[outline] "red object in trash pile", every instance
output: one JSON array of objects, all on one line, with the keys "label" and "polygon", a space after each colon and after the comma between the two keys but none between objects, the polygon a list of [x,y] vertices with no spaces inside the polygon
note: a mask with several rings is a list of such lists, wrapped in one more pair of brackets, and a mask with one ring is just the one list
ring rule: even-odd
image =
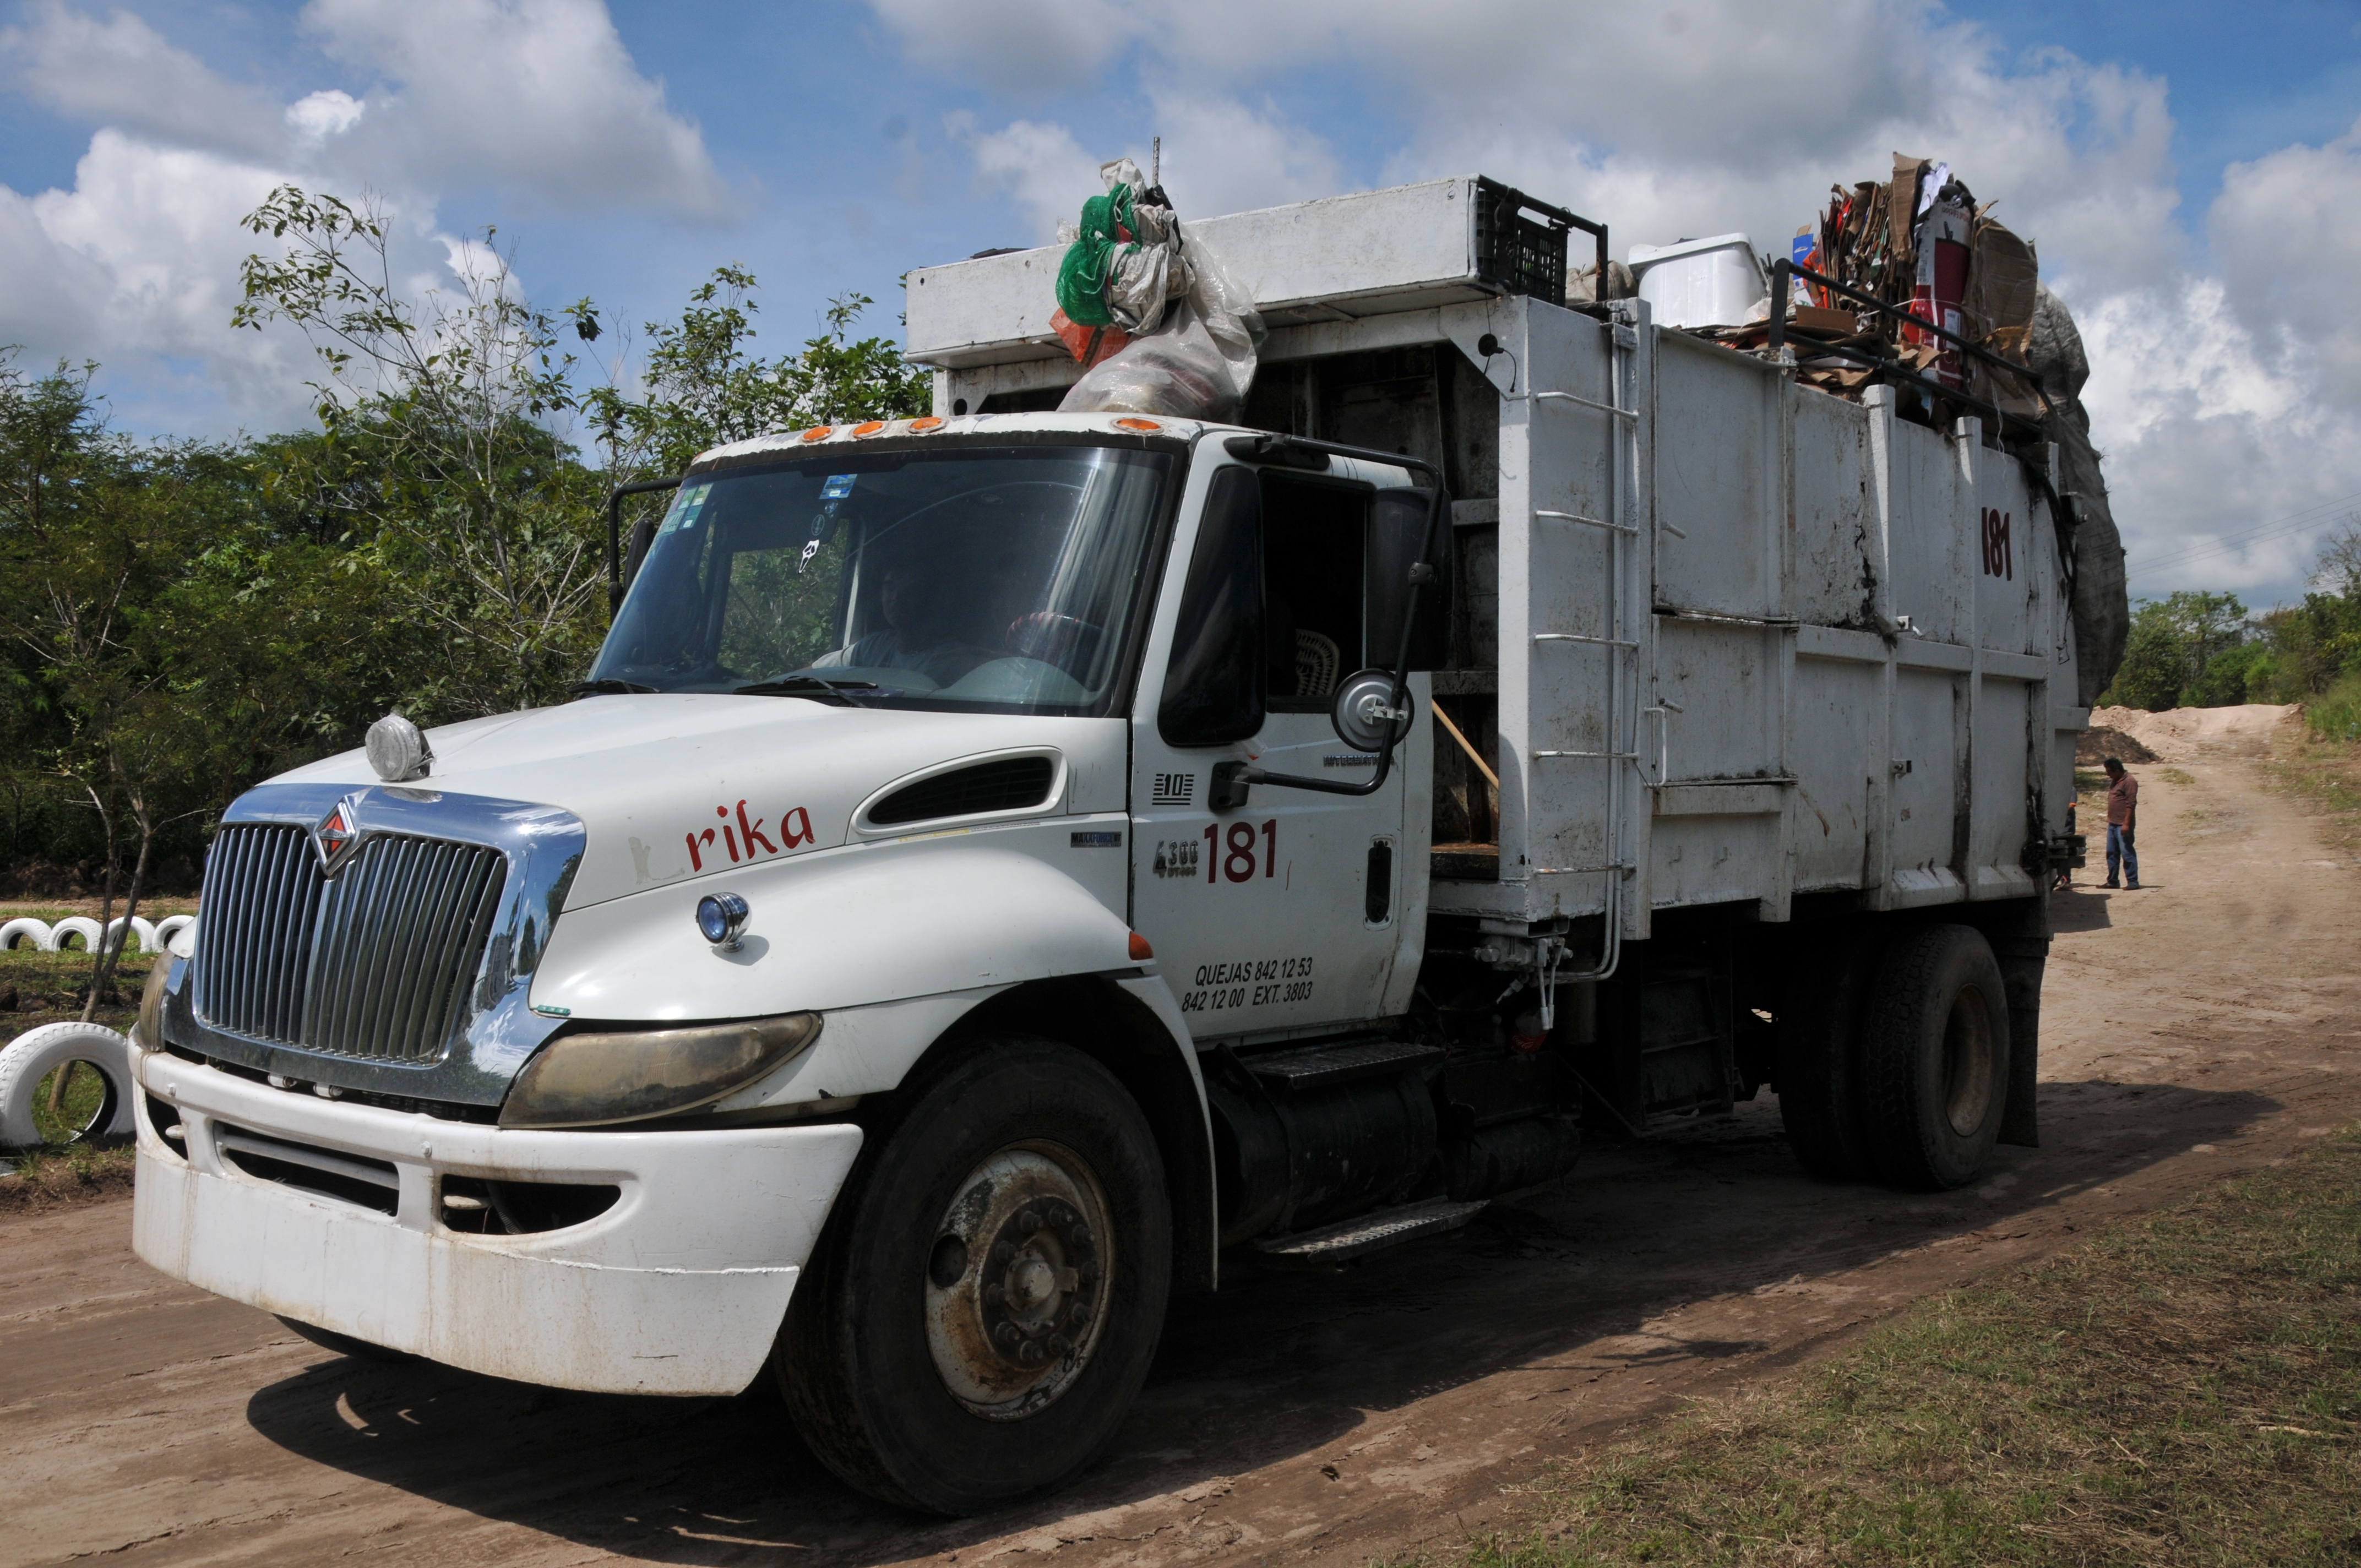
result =
[{"label": "red object in trash pile", "polygon": [[1086,369],[1095,366],[1127,345],[1130,340],[1123,330],[1116,326],[1091,327],[1075,323],[1060,309],[1054,312],[1050,321],[1053,328],[1073,356]]},{"label": "red object in trash pile", "polygon": [[[1962,305],[1971,254],[1971,214],[1965,203],[1938,198],[1923,215],[1918,240],[1917,271],[1910,307],[1915,317],[1964,336]],[[1945,347],[1935,365],[1938,378],[1947,387],[1963,390],[1967,384],[1963,356],[1954,348]],[[1942,341],[1921,326],[1905,323],[1905,339],[1914,344],[1938,344]]]}]

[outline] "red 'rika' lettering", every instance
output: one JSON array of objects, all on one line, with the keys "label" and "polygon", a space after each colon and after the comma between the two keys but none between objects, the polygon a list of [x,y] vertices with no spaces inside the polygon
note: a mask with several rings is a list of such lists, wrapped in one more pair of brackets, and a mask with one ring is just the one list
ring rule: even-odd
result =
[{"label": "red 'rika' lettering", "polygon": [[816,837],[806,809],[799,806],[791,809],[782,817],[781,831],[786,848],[792,849],[801,844],[812,842]]},{"label": "red 'rika' lettering", "polygon": [[754,818],[750,825],[746,811],[746,801],[742,799],[737,804],[737,817],[740,832],[747,847],[750,857],[758,843],[765,853],[777,853],[777,848],[762,832],[763,819]]},{"label": "red 'rika' lettering", "polygon": [[714,829],[707,828],[700,834],[692,833],[686,836],[688,851],[692,861],[692,872],[701,871],[702,863],[699,849],[700,839],[702,843],[708,846],[714,842],[716,836]]}]

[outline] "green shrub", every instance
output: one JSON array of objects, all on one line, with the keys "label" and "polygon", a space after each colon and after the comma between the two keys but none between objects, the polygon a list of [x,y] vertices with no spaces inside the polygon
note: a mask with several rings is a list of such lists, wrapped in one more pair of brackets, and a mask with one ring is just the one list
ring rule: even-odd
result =
[{"label": "green shrub", "polygon": [[2303,714],[2311,732],[2323,739],[2350,742],[2361,742],[2361,669],[2342,677],[2318,696],[2306,703]]}]

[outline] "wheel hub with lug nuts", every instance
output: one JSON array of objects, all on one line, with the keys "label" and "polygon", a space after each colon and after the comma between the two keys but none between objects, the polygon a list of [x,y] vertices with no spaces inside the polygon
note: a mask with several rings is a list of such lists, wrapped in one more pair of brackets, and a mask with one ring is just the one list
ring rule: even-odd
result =
[{"label": "wheel hub with lug nuts", "polygon": [[1017,1420],[1043,1409],[1079,1376],[1098,1339],[1108,1289],[1110,1228],[1105,1200],[1088,1167],[1070,1150],[1045,1142],[1003,1149],[979,1165],[961,1185],[941,1223],[928,1259],[926,1299],[929,1347],[948,1389],[973,1412],[991,1419]]}]

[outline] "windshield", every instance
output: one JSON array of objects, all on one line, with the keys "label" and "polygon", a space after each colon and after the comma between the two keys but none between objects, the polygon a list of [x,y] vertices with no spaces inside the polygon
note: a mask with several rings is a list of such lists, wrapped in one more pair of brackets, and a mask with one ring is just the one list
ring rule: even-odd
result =
[{"label": "windshield", "polygon": [[1116,700],[1153,525],[1176,457],[1166,453],[1082,445],[829,453],[802,462],[690,478],[676,494],[591,673],[592,682],[664,691],[803,696],[866,706],[1085,715],[1106,713]]}]

